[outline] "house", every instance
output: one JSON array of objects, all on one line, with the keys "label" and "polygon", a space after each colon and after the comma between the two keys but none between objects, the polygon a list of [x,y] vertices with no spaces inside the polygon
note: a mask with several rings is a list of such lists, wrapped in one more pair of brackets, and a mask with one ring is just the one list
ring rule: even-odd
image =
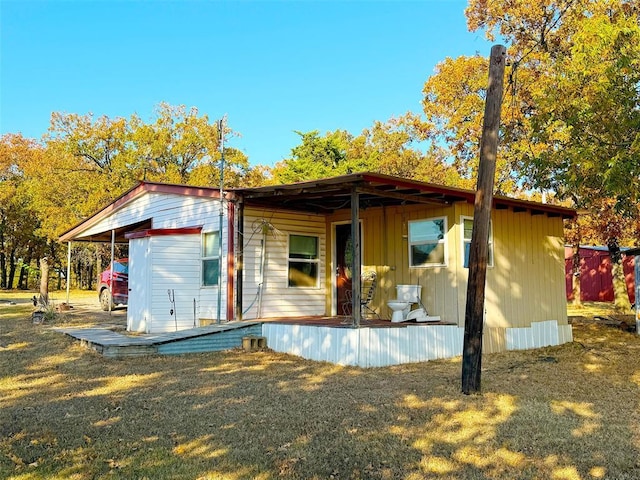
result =
[{"label": "house", "polygon": [[[579,246],[580,266],[580,293],[581,301],[591,301],[614,302],[614,295],[611,258],[608,248],[604,246]],[[625,254],[622,260],[623,268],[630,305],[635,303],[634,270],[634,256]],[[574,269],[573,264],[573,247],[565,245],[565,275],[567,300],[570,301],[574,299],[573,284]],[[623,248],[623,253],[627,250]]]},{"label": "house", "polygon": [[[129,330],[150,333],[191,328],[219,322],[259,319],[270,348],[314,359],[352,365],[377,366],[461,355],[464,330],[468,255],[472,226],[474,192],[377,174],[361,173],[293,184],[225,190],[221,199],[219,189],[142,182],[60,237],[62,241],[103,241],[128,242],[130,295],[127,317]],[[573,209],[498,196],[493,201],[485,303],[484,352],[492,352],[560,344],[573,340],[567,320],[563,273],[564,258],[563,219],[575,216]],[[421,302],[430,315],[441,317],[438,323],[386,323],[390,328],[368,326],[358,306],[361,272],[376,272],[377,289],[369,307],[385,320],[392,316],[386,303],[396,298],[396,285],[421,285]],[[356,327],[317,325],[317,318],[342,316],[346,313]]]}]

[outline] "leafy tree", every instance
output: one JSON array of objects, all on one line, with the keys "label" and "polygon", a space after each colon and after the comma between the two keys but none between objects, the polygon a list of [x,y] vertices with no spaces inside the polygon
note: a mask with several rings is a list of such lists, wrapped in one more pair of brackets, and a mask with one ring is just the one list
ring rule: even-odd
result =
[{"label": "leafy tree", "polygon": [[364,129],[360,135],[354,136],[343,130],[329,132],[322,136],[316,131],[304,133],[297,132],[301,138],[301,143],[292,149],[292,157],[276,165],[271,171],[273,183],[286,183],[358,172],[370,171],[407,178],[451,185],[460,185],[461,181],[459,175],[445,160],[436,148],[427,149],[425,153],[420,131],[411,126],[411,116],[404,119],[392,119],[384,123],[376,121],[371,128]]},{"label": "leafy tree", "polygon": [[[570,201],[579,209],[610,209],[607,219],[620,218],[620,214],[637,217],[638,200],[640,109],[640,32],[638,24],[640,3],[628,0],[470,0],[466,13],[470,31],[484,30],[490,40],[499,35],[508,46],[511,67],[508,71],[507,90],[503,104],[496,186],[499,192],[536,190],[551,191],[558,201]],[[423,108],[424,116],[419,124],[425,137],[442,145],[463,177],[474,177],[477,166],[480,127],[486,80],[486,60],[477,56],[446,60],[439,65],[436,74],[425,83]],[[600,243],[614,243],[618,231],[600,228]],[[584,226],[576,230],[584,234],[589,227]]]},{"label": "leafy tree", "polygon": [[273,183],[288,183],[321,178],[361,171],[363,166],[358,160],[350,161],[347,151],[353,139],[352,135],[345,131],[341,130],[329,132],[322,137],[317,130],[305,133],[297,132],[302,142],[291,150],[291,157],[280,162],[272,169]]},{"label": "leafy tree", "polygon": [[45,239],[37,234],[39,220],[33,207],[28,191],[25,187],[25,179],[21,166],[28,162],[37,162],[42,161],[42,148],[33,140],[24,138],[20,135],[6,134],[0,140],[0,288],[13,288],[17,269],[22,273],[25,265],[29,265],[32,259],[37,258],[44,253]]}]

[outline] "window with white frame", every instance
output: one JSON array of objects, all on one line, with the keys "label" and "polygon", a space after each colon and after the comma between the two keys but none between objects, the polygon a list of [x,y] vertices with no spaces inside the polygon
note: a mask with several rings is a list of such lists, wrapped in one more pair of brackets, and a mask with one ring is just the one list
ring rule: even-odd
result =
[{"label": "window with white frame", "polygon": [[202,266],[202,286],[214,286],[218,285],[220,264],[219,253],[219,232],[215,232],[203,233]]},{"label": "window with white frame", "polygon": [[[463,240],[464,269],[469,267],[470,248],[473,226],[473,217],[461,217]],[[488,266],[493,268],[493,242],[492,225],[490,222],[489,228],[488,251]]]},{"label": "window with white frame", "polygon": [[317,236],[297,235],[291,234],[289,238],[288,269],[288,287],[318,287],[319,281],[319,240]]},{"label": "window with white frame", "polygon": [[445,239],[447,228],[447,221],[445,217],[411,221],[408,223],[409,263],[410,267],[421,267],[442,266],[446,266],[446,244]]}]

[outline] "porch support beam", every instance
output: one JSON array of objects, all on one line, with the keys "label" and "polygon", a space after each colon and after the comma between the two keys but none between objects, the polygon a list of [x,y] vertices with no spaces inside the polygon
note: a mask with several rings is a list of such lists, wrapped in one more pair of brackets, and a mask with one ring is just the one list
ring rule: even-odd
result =
[{"label": "porch support beam", "polygon": [[352,306],[353,326],[357,328],[360,327],[361,319],[361,310],[360,306],[361,302],[361,245],[359,222],[359,195],[358,190],[354,187],[351,192],[351,227],[352,249]]},{"label": "porch support beam", "polygon": [[372,195],[400,200],[414,203],[434,205],[449,205],[451,202],[441,199],[424,197],[419,194],[405,194],[368,187],[357,187],[358,192]]},{"label": "porch support beam", "polygon": [[236,285],[236,320],[243,321],[243,306],[242,302],[243,296],[244,255],[244,201],[237,202],[237,236],[236,271]]},{"label": "porch support beam", "polygon": [[114,228],[111,231],[111,237],[110,260],[110,285],[109,294],[110,292],[109,299],[109,315],[112,316],[113,304],[113,293],[114,285],[113,281],[114,267],[114,260],[115,238],[116,233]]}]

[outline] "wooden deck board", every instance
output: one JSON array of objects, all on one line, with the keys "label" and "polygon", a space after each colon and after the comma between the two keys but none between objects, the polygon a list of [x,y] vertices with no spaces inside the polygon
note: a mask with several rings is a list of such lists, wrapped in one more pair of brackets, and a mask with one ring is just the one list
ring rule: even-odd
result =
[{"label": "wooden deck board", "polygon": [[[176,331],[152,334],[126,334],[112,330],[112,326],[106,326],[90,328],[55,328],[55,330],[80,341],[82,345],[92,349],[101,354],[108,357],[120,357],[144,355],[167,352],[180,353],[188,353],[192,348],[217,350],[213,342],[206,341],[206,337],[227,332],[231,334],[236,330],[243,328],[249,330],[253,326],[265,323],[277,323],[289,325],[297,325],[351,329],[353,326],[348,317],[323,317],[270,318],[247,321],[235,321]],[[362,321],[360,328],[386,329],[391,328],[405,328],[409,326],[450,325],[442,322],[417,323],[413,322],[393,323],[387,320],[373,319]],[[203,342],[208,345],[202,348]],[[233,337],[234,343],[237,338]],[[202,337],[203,341],[197,340]]]}]

